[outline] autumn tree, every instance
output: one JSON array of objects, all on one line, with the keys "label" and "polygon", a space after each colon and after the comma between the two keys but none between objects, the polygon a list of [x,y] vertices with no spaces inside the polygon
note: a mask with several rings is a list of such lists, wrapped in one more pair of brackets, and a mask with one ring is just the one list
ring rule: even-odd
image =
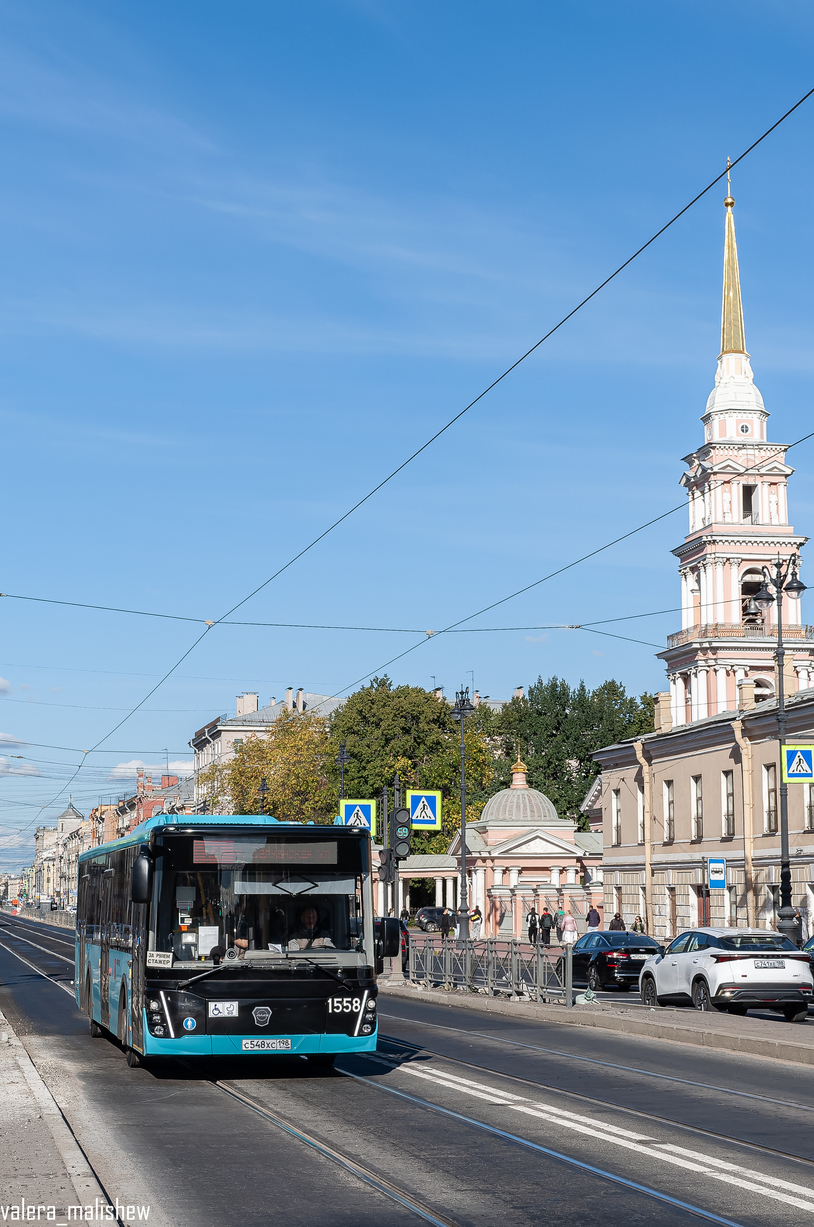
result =
[{"label": "autumn tree", "polygon": [[283,822],[304,822],[331,823],[336,813],[337,793],[331,770],[332,762],[327,720],[315,714],[284,711],[265,733],[248,738],[228,763],[222,766],[214,765],[200,774],[198,782],[199,792],[214,811],[227,807],[237,814],[252,814],[260,812],[260,785],[265,777],[267,788],[264,811]]}]

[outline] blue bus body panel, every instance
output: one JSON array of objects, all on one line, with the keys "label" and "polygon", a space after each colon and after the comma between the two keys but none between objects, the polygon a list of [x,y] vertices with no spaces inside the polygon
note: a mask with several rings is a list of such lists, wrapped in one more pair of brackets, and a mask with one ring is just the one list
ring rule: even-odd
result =
[{"label": "blue bus body panel", "polygon": [[324,1053],[331,1054],[353,1053],[375,1051],[377,1046],[377,1029],[371,1035],[356,1037],[338,1034],[334,1035],[320,1034],[277,1036],[269,1037],[276,1039],[290,1039],[291,1049],[277,1052],[266,1050],[244,1052],[241,1045],[243,1039],[257,1039],[257,1035],[195,1035],[186,1034],[175,1039],[161,1039],[151,1036],[148,1031],[145,1010],[143,1031],[144,1039],[144,1055],[181,1056],[276,1056],[304,1055]]}]

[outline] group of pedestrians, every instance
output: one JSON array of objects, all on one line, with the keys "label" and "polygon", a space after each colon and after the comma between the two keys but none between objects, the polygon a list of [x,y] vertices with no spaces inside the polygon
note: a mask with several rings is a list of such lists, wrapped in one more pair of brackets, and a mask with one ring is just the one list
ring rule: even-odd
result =
[{"label": "group of pedestrians", "polygon": [[[459,937],[459,928],[457,914],[446,906],[441,915],[439,925],[442,937],[446,939]],[[483,917],[480,908],[476,905],[469,914],[470,937],[477,940],[480,936]]]},{"label": "group of pedestrians", "polygon": [[550,946],[552,930],[556,933],[557,942],[561,945],[576,942],[578,935],[578,930],[575,918],[570,910],[564,910],[561,906],[553,915],[546,906],[540,914],[532,907],[527,917],[528,933],[528,939],[531,944],[535,944],[539,942],[544,946]]}]

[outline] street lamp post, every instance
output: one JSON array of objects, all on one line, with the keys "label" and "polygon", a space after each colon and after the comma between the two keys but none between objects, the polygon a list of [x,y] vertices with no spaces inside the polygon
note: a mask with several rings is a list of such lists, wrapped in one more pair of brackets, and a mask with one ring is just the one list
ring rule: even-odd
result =
[{"label": "street lamp post", "polygon": [[344,798],[345,794],[344,785],[345,766],[351,761],[351,757],[346,748],[346,742],[344,739],[340,745],[339,752],[335,760],[340,769],[340,800]]},{"label": "street lamp post", "polygon": [[465,720],[476,711],[469,698],[469,688],[462,688],[456,694],[456,702],[451,712],[452,718],[460,722],[461,737],[460,744],[460,786],[461,808],[460,845],[461,866],[459,904],[459,935],[461,939],[469,940],[469,924],[467,874],[466,813],[465,748]]},{"label": "street lamp post", "polygon": [[781,850],[779,931],[792,940],[795,930],[791,878],[788,820],[788,785],[783,778],[783,750],[786,738],[786,720],[784,667],[785,649],[783,641],[782,618],[783,592],[798,598],[807,587],[798,579],[799,556],[794,555],[784,564],[780,558],[775,562],[773,575],[770,569],[764,568],[764,582],[754,597],[755,602],[765,614],[776,600],[777,606],[777,718],[781,776],[780,787],[780,824]]},{"label": "street lamp post", "polygon": [[261,815],[265,814],[265,805],[266,795],[269,791],[266,779],[266,777],[262,777],[260,785],[257,791],[260,799],[260,813]]}]

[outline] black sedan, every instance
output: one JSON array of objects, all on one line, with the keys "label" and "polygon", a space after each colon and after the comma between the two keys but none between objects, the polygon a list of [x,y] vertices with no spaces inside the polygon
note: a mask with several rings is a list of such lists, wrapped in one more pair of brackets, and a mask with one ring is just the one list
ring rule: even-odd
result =
[{"label": "black sedan", "polygon": [[440,921],[444,908],[435,906],[427,906],[419,909],[416,914],[415,921],[418,927],[424,931],[429,932],[436,932],[440,930]]},{"label": "black sedan", "polygon": [[645,935],[622,931],[589,932],[576,942],[573,948],[573,980],[575,984],[586,984],[593,992],[612,986],[624,991],[637,986],[642,963],[655,954],[662,953],[664,948],[653,939]]}]

